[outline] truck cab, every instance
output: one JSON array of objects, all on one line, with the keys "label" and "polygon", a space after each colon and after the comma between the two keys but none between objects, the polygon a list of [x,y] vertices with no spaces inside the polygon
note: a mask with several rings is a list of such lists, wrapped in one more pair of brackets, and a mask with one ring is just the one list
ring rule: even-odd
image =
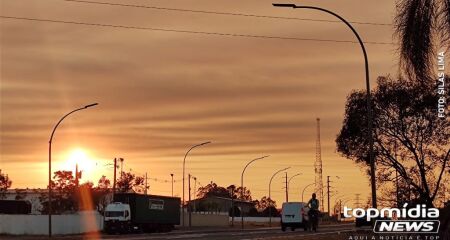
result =
[{"label": "truck cab", "polygon": [[107,205],[104,214],[104,221],[105,225],[104,227],[106,232],[126,232],[130,230],[131,224],[131,216],[130,205],[124,203],[118,202],[114,202]]}]

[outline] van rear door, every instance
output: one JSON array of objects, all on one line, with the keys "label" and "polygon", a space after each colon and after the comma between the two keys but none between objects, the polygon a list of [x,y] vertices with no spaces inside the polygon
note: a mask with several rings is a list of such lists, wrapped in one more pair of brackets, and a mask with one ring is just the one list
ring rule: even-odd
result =
[{"label": "van rear door", "polygon": [[302,212],[304,205],[304,203],[298,202],[286,202],[288,203],[283,203],[282,208],[282,222],[285,223],[302,223],[303,219]]}]

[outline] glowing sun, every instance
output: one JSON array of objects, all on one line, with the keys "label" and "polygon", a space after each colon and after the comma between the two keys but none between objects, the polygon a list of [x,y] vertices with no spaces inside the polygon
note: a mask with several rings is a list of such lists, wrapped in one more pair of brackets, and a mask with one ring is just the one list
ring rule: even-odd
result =
[{"label": "glowing sun", "polygon": [[80,148],[78,148],[69,152],[64,168],[73,172],[75,172],[76,165],[78,165],[78,171],[82,171],[82,179],[87,180],[91,177],[92,174],[95,169],[95,162],[89,157],[88,152]]}]

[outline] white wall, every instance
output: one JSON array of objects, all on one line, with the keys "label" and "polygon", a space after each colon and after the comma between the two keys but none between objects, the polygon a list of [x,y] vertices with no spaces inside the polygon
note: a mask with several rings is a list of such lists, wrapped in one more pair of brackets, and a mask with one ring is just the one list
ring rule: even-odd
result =
[{"label": "white wall", "polygon": [[[269,223],[270,219],[269,217],[244,217],[244,223],[246,222],[263,223]],[[280,217],[272,217],[272,223],[280,222],[281,221]],[[234,220],[236,222],[241,222],[241,217],[235,217]],[[230,216],[229,218],[230,222],[232,218]]]},{"label": "white wall", "polygon": [[[202,227],[211,226],[228,226],[229,224],[229,220],[228,213],[218,213],[196,212],[192,212],[191,219],[191,226],[204,226]],[[185,214],[185,224],[187,227],[189,220],[189,215],[186,211]],[[180,217],[180,225],[182,222],[182,214]]]},{"label": "white wall", "polygon": [[[80,212],[76,214],[66,215],[52,215],[52,234],[76,234],[100,231],[103,227],[103,218],[97,211],[88,211],[84,212]],[[48,234],[48,215],[14,215],[0,214],[0,234],[23,235],[44,235]]]}]

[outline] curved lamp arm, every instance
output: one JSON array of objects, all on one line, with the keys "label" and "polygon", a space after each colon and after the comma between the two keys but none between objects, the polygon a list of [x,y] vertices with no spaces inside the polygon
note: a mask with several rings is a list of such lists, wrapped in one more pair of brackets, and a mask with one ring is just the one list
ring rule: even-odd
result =
[{"label": "curved lamp arm", "polygon": [[74,110],[68,113],[61,118],[54,127],[49,140],[49,143],[51,143],[53,139],[54,134],[57,128],[64,119],[73,113],[77,112],[78,111],[86,109],[90,107],[92,107],[98,105],[98,103],[93,103],[80,108]]}]

